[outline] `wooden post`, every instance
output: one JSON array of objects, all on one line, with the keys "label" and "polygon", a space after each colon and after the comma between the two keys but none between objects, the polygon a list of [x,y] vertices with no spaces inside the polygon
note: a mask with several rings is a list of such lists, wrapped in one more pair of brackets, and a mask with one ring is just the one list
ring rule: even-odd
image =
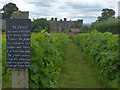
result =
[{"label": "wooden post", "polygon": [[[12,69],[12,88],[28,88],[28,69]],[[25,12],[18,11],[16,12],[15,12],[12,14],[12,18],[17,19],[29,19],[29,12]]]}]

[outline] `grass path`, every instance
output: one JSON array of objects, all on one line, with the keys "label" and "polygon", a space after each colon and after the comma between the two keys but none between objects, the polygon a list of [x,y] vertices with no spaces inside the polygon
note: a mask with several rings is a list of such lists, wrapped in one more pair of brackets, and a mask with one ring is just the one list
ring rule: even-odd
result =
[{"label": "grass path", "polygon": [[88,59],[88,57],[84,56],[79,47],[75,45],[72,41],[69,41],[68,48],[67,46],[66,54],[64,58],[64,63],[63,72],[58,83],[59,87],[62,88],[101,88],[103,87],[99,81],[98,80],[99,76],[97,76],[98,74],[98,72],[90,62]]}]

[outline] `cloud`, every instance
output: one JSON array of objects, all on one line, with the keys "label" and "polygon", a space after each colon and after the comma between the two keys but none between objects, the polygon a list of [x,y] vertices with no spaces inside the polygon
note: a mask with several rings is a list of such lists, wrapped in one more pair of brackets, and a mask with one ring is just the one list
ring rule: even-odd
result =
[{"label": "cloud", "polygon": [[72,19],[73,20],[79,19],[83,19],[84,22],[88,22],[88,23],[92,22],[96,20],[99,15],[100,17],[103,8],[110,8],[115,10],[117,14],[118,10],[118,0],[98,0],[100,1],[96,0],[1,0],[0,3],[0,8],[4,7],[2,6],[10,2],[12,2],[16,4],[21,11],[29,11],[31,20],[33,18],[39,18],[44,17],[50,19],[52,17],[57,17],[59,19],[68,18],[68,20]]},{"label": "cloud", "polygon": [[89,3],[85,3],[81,2],[83,3],[77,2],[66,2],[66,5],[69,6],[70,6],[75,9],[79,9],[90,8],[101,8],[103,6],[101,4],[97,3],[92,3],[94,4]]},{"label": "cloud", "polygon": [[38,7],[40,6],[45,7],[51,7],[51,4],[50,3],[42,2],[27,2],[27,4],[32,4]]}]

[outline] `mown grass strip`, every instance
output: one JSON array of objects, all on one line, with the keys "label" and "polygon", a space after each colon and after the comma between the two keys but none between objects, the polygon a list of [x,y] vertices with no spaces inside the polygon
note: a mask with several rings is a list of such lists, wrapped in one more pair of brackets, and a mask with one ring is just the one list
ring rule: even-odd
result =
[{"label": "mown grass strip", "polygon": [[86,56],[82,53],[81,49],[70,40],[68,46],[66,50],[66,53],[64,57],[64,63],[63,72],[59,80],[58,84],[60,88],[111,88],[107,86],[107,87],[104,85],[103,84],[100,80],[100,75],[99,71],[98,71],[96,66],[94,64],[93,65],[89,59],[90,58]]}]

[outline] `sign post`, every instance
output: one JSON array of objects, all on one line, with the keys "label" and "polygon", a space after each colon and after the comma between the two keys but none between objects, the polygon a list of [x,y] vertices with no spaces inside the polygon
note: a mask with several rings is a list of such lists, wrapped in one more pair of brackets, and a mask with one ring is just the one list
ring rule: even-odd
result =
[{"label": "sign post", "polygon": [[30,68],[30,50],[31,38],[30,25],[30,21],[28,12],[16,12],[12,15],[12,19],[8,19],[6,22],[6,51],[7,55],[6,53],[7,59],[6,57],[7,62],[6,65],[7,63],[7,68],[13,68],[12,71],[12,88],[28,88],[28,68]]}]

